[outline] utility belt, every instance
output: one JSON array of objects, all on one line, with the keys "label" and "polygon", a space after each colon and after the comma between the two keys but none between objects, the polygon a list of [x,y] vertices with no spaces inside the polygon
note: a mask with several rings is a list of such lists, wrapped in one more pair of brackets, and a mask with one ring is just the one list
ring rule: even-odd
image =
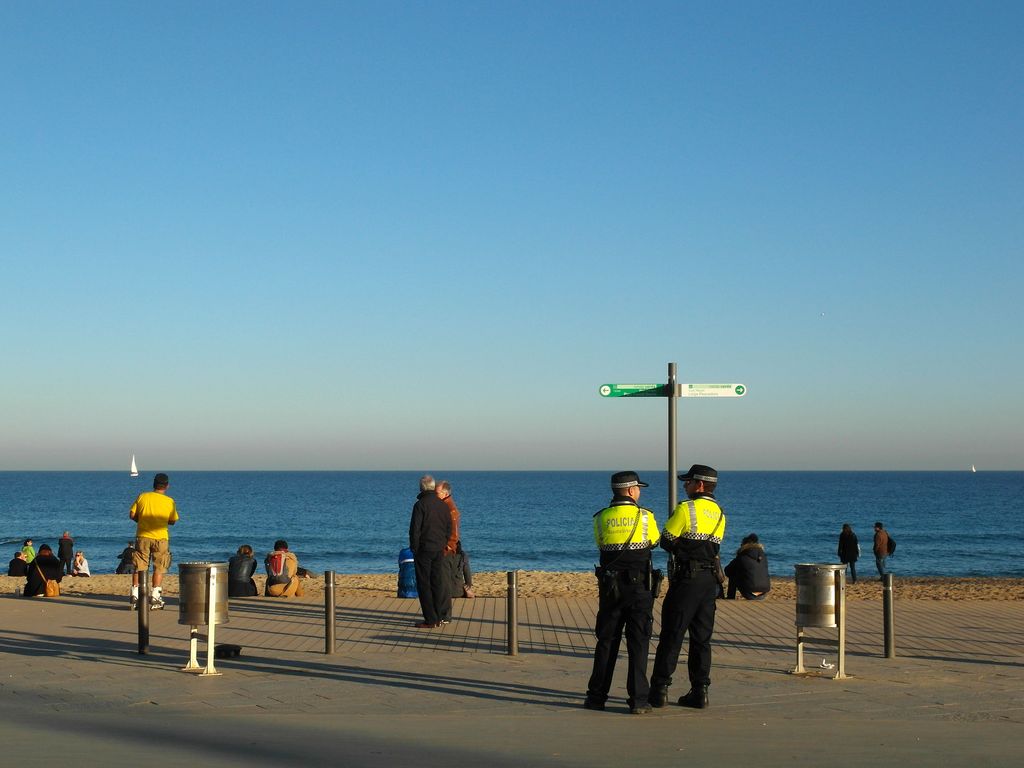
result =
[{"label": "utility belt", "polygon": [[655,598],[659,595],[664,575],[662,571],[653,569],[649,562],[644,566],[627,569],[617,569],[600,566],[595,566],[595,573],[598,583],[599,596],[604,600],[611,600],[616,602],[620,599],[623,586],[630,586],[637,587],[651,592]]},{"label": "utility belt", "polygon": [[716,565],[714,561],[707,561],[691,560],[683,561],[675,560],[670,573],[670,581],[675,582],[679,580],[686,580],[695,578],[705,571],[714,573],[717,569]]}]

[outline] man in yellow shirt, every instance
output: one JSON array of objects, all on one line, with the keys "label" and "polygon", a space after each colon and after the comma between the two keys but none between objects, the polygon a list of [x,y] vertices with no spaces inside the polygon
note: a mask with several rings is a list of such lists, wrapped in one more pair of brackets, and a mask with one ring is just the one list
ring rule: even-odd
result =
[{"label": "man in yellow shirt", "polygon": [[168,475],[159,472],[154,478],[153,491],[140,494],[130,508],[130,518],[138,523],[133,558],[134,568],[130,606],[133,610],[137,608],[138,598],[139,573],[148,570],[150,559],[153,563],[153,586],[150,604],[150,609],[161,609],[165,606],[162,597],[162,578],[171,563],[168,527],[178,522],[179,516],[173,499],[166,494],[169,483]]}]

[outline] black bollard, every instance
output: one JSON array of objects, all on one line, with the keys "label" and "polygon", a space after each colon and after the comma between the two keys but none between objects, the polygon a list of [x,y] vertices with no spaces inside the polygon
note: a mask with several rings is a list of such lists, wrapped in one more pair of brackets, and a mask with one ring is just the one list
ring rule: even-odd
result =
[{"label": "black bollard", "polygon": [[139,572],[139,600],[137,605],[138,619],[138,654],[147,654],[149,649],[149,608],[150,576],[148,568],[145,571]]},{"label": "black bollard", "polygon": [[884,648],[885,658],[896,658],[894,634],[893,575],[888,573],[883,576],[883,616]]},{"label": "black bollard", "polygon": [[515,571],[507,572],[507,580],[508,584],[507,593],[507,637],[508,655],[513,656],[518,655],[517,607],[517,575]]},{"label": "black bollard", "polygon": [[328,570],[324,572],[325,588],[324,592],[325,598],[325,654],[329,655],[335,653],[336,646],[335,637],[335,596],[334,571]]}]

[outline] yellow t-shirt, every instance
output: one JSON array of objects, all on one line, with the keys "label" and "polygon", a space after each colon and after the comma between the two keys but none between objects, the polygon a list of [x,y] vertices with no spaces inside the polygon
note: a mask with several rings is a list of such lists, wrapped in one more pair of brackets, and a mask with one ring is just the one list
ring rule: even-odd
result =
[{"label": "yellow t-shirt", "polygon": [[169,540],[168,525],[177,521],[179,516],[173,499],[165,494],[154,491],[141,493],[130,508],[130,517],[137,521],[137,538],[146,538],[158,540]]}]

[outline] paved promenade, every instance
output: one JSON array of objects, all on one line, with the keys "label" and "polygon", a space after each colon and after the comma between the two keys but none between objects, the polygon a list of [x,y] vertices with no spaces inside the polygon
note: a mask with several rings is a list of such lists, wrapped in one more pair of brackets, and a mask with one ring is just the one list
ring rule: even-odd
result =
[{"label": "paved promenade", "polygon": [[[82,595],[51,600],[0,596],[0,750],[4,765],[70,761],[77,766],[137,766],[144,757],[159,766],[284,765],[557,765],[588,766],[712,764],[791,765],[874,765],[1011,766],[1024,761],[1024,602],[898,602],[896,606],[897,659],[882,659],[882,604],[870,601],[849,603],[847,680],[788,674],[795,661],[794,603],[719,601],[710,710],[698,712],[671,706],[643,717],[628,716],[624,700],[625,649],[607,712],[589,712],[580,707],[589,671],[595,603],[588,599],[520,599],[519,656],[506,656],[505,601],[491,598],[455,601],[456,621],[441,630],[416,630],[417,602],[390,598],[338,596],[336,654],[324,655],[323,603],[256,598],[231,601],[230,624],[218,626],[217,641],[243,645],[241,658],[216,662],[222,676],[202,678],[178,672],[188,658],[188,627],[179,625],[176,599],[152,615],[151,652],[137,654],[137,620],[122,598]],[[836,661],[834,648],[809,646],[807,668]],[[671,695],[686,692],[685,657]],[[818,637],[835,637],[829,630],[809,630]]]}]

